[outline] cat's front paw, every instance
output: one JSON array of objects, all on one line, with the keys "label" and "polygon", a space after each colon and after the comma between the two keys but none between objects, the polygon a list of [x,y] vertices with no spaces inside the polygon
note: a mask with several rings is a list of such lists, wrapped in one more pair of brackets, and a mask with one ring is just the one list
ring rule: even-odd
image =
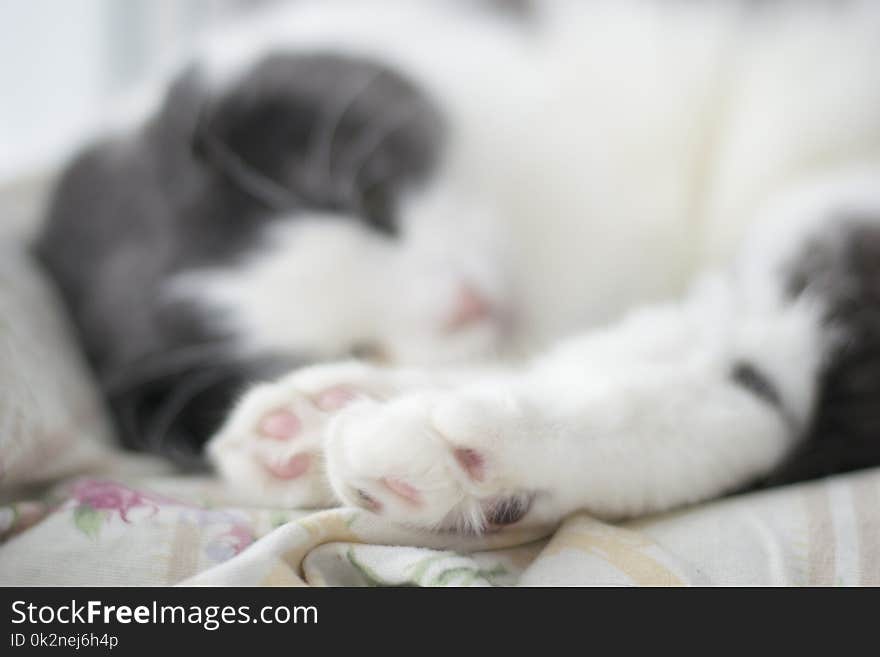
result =
[{"label": "cat's front paw", "polygon": [[367,509],[397,522],[430,529],[479,532],[523,521],[529,512],[537,493],[528,474],[528,448],[529,414],[515,399],[496,394],[482,395],[465,395],[453,392],[429,392],[406,395],[386,403],[362,402],[336,416],[329,428],[325,453],[327,472],[333,489],[346,503]]},{"label": "cat's front paw", "polygon": [[311,367],[297,371],[275,382],[260,384],[248,391],[208,446],[209,457],[224,480],[243,497],[254,503],[283,507],[310,508],[331,506],[338,503],[326,479],[324,459],[325,430],[332,417],[358,399],[384,399],[397,392],[398,377],[385,370],[354,362]]}]

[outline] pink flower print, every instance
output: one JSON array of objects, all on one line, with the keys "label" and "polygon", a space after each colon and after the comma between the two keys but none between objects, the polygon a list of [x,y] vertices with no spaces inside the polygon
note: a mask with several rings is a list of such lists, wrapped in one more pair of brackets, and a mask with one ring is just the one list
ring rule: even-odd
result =
[{"label": "pink flower print", "polygon": [[208,556],[215,561],[221,562],[237,555],[254,541],[254,537],[250,529],[240,524],[236,524],[229,527],[229,529],[218,536],[205,546],[205,551]]},{"label": "pink flower print", "polygon": [[173,500],[131,489],[115,482],[94,480],[83,480],[75,483],[71,491],[71,497],[81,506],[85,506],[96,511],[104,510],[118,512],[121,519],[126,522],[130,522],[128,514],[132,509],[146,507],[150,508],[152,514],[156,513],[162,504],[177,504]]}]

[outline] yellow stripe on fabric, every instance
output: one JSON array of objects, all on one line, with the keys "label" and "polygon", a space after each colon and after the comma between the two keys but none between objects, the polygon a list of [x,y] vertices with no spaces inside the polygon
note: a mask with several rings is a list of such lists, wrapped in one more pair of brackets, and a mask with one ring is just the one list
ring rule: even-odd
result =
[{"label": "yellow stripe on fabric", "polygon": [[860,477],[852,482],[852,495],[854,510],[857,520],[857,528],[859,547],[859,559],[860,583],[864,586],[880,586],[880,480],[876,477]]},{"label": "yellow stripe on fabric", "polygon": [[808,551],[807,555],[808,575],[807,584],[815,586],[830,586],[835,584],[836,537],[833,522],[828,487],[826,483],[813,485],[804,495],[804,501],[806,509],[808,541]]},{"label": "yellow stripe on fabric", "polygon": [[585,516],[578,516],[569,519],[556,534],[538,558],[555,555],[567,549],[579,550],[599,557],[624,574],[638,586],[683,586],[684,582],[671,570],[645,551],[656,545],[642,535],[627,529],[606,524]]}]

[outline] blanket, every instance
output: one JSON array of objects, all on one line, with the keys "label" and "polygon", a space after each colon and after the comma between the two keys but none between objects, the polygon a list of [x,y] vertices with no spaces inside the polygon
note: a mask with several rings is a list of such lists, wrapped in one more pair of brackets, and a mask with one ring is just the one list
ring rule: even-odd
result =
[{"label": "blanket", "polygon": [[570,586],[621,585],[668,586],[707,585],[880,585],[880,470],[871,470],[729,499],[620,525],[606,524],[581,513],[570,517],[548,537],[510,530],[478,537],[431,534],[399,527],[358,509],[299,510],[229,506],[218,485],[210,480],[165,476],[124,483],[108,479],[85,478],[66,483],[47,498],[10,503],[0,509],[0,584],[288,586]]},{"label": "blanket", "polygon": [[732,498],[622,524],[608,524],[581,513],[568,518],[556,529],[529,532],[512,528],[478,537],[424,532],[393,525],[367,512],[348,508],[320,510],[249,507],[211,477],[181,476],[156,459],[122,453],[114,445],[100,397],[78,353],[55,294],[21,250],[5,247],[0,258],[0,585],[515,586],[638,585],[655,586],[722,585],[880,585],[880,468]]}]

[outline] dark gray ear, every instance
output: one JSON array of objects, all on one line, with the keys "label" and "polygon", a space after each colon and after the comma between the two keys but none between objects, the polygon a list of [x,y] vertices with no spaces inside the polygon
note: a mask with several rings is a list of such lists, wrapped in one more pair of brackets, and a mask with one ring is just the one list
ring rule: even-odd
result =
[{"label": "dark gray ear", "polygon": [[392,195],[395,188],[425,177],[437,158],[442,129],[439,114],[423,93],[402,76],[374,62],[329,54],[276,54],[261,61],[234,84],[205,105],[194,133],[194,151],[207,167],[271,207],[297,205],[352,211],[363,210],[364,199],[378,201],[377,187]]}]

